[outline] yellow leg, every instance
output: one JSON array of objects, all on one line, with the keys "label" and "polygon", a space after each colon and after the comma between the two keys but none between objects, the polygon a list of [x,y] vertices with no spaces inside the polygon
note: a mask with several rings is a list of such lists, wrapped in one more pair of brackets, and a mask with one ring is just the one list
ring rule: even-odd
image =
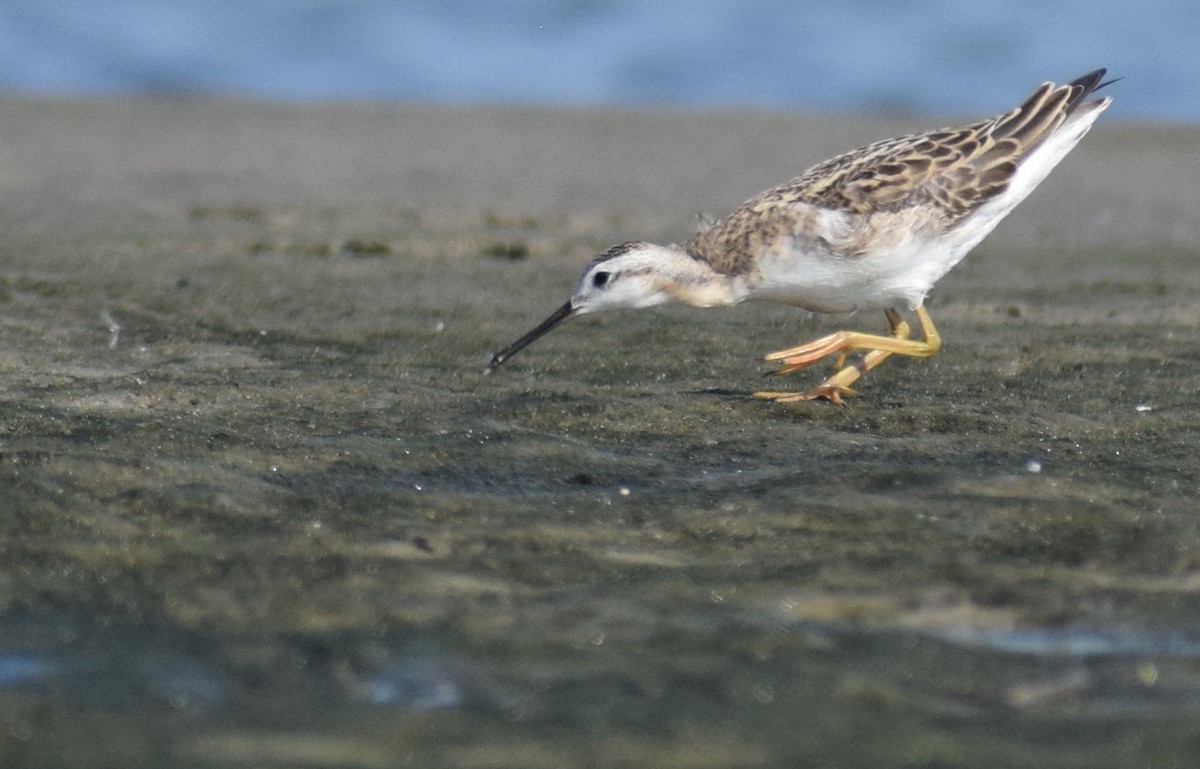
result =
[{"label": "yellow leg", "polygon": [[[941,347],[940,336],[923,306],[914,309],[924,338],[920,340],[909,339],[911,329],[895,309],[884,310],[893,333],[889,337],[846,331],[839,331],[798,347],[769,354],[765,360],[781,362],[780,368],[771,373],[779,377],[810,365],[832,355],[837,355],[835,364],[840,370],[816,387],[803,393],[762,391],[755,393],[755,397],[773,400],[777,402],[791,402],[824,398],[835,404],[843,404],[842,396],[852,396],[858,394],[849,386],[892,354],[901,354],[917,357],[927,357],[936,353]],[[850,352],[867,350],[861,360],[851,365],[842,367]]]}]

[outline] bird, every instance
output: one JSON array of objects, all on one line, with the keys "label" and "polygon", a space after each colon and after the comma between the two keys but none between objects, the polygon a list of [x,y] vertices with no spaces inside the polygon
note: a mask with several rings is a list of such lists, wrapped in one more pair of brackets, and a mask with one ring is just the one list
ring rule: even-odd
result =
[{"label": "bird", "polygon": [[[858,394],[850,385],[893,354],[924,358],[939,352],[942,340],[923,303],[932,287],[1006,217],[1081,140],[1111,102],[1111,97],[1089,98],[1110,83],[1103,67],[1062,85],[1044,81],[1011,111],[961,127],[945,128],[879,141],[821,162],[789,181],[754,196],[724,219],[704,226],[683,246],[630,241],[609,248],[588,263],[568,300],[535,328],[489,358],[486,374],[569,318],[598,312],[679,302],[698,307],[732,306],[751,299],[783,302],[814,312],[843,314],[882,309],[891,331],[886,336],[844,329],[764,356],[778,367],[766,375],[783,376],[831,358],[836,372],[811,389],[799,391],[757,391],[753,396],[780,403],[820,400],[844,405],[844,398]],[[906,311],[914,318],[922,336],[914,339]]]}]

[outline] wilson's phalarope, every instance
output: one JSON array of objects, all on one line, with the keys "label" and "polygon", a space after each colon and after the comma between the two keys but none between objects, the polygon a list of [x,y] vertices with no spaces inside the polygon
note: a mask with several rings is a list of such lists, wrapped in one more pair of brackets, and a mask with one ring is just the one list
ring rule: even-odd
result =
[{"label": "wilson's phalarope", "polygon": [[[1084,136],[1112,99],[1086,99],[1105,83],[1101,68],[1064,85],[1043,82],[1015,110],[974,124],[881,141],[818,164],[799,177],[752,198],[724,220],[703,229],[684,246],[629,242],[609,248],[586,267],[570,299],[536,328],[490,358],[490,371],[569,317],[611,309],[649,307],[674,300],[700,307],[733,305],[750,299],[774,300],[821,312],[843,313],[866,309],[883,309],[892,331],[888,337],[844,330],[765,356],[780,365],[773,375],[787,374],[834,355],[838,372],[807,392],[757,392],[755,396],[783,402],[824,398],[835,403],[854,393],[850,385],[893,353],[924,358],[940,350],[940,337],[922,303],[930,289],[1026,197]],[[924,338],[912,339],[900,307],[913,311]],[[844,368],[847,355],[860,350],[866,354]]]}]

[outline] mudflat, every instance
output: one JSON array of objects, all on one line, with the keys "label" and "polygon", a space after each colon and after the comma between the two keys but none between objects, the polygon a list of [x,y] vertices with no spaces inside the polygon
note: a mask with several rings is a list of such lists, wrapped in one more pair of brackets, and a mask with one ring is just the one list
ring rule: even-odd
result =
[{"label": "mudflat", "polygon": [[[1200,129],[1123,123],[1107,116],[1036,192],[935,289],[928,304],[945,346],[928,361],[891,359],[864,378],[848,406],[756,402],[766,353],[838,328],[885,331],[883,314],[828,317],[765,304],[718,310],[670,308],[575,319],[487,377],[486,359],[562,303],[587,259],[616,241],[687,239],[698,213],[717,215],[824,158],[873,140],[958,121],[769,113],[389,105],[283,105],[226,101],[80,102],[0,98],[0,710],[0,757],[5,766],[433,766],[1150,766],[1193,755],[1200,738],[1200,305]],[[806,390],[827,372],[816,368],[770,384]]]}]

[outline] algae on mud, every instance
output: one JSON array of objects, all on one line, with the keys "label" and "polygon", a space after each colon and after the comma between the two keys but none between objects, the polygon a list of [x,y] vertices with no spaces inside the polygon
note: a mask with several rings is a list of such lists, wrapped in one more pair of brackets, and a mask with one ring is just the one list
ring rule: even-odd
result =
[{"label": "algae on mud", "polygon": [[0,362],[0,715],[5,766],[393,764],[524,766],[575,764],[774,766],[822,759],[828,764],[1115,766],[1170,761],[1195,750],[1200,686],[1196,435],[1200,434],[1199,189],[1189,179],[1200,153],[1193,129],[1102,125],[983,246],[940,283],[932,298],[946,346],[935,359],[889,364],[847,408],[756,403],[761,350],[800,341],[847,318],[809,319],[788,308],[668,309],[577,320],[484,379],[485,355],[554,307],[594,252],[626,238],[683,239],[693,211],[718,211],[838,150],[926,124],[762,114],[259,105],[217,102],[79,103],[6,100],[0,112],[3,358]]}]

